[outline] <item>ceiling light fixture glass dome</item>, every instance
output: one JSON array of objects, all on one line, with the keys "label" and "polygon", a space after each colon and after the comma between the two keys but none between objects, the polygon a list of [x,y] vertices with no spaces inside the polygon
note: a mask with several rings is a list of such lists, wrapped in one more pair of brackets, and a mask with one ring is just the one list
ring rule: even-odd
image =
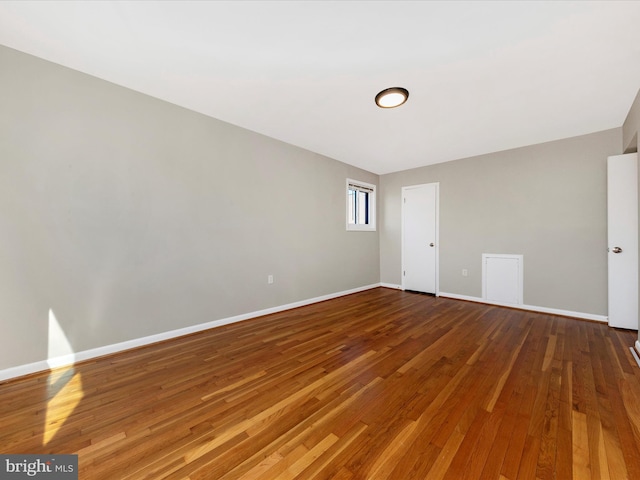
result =
[{"label": "ceiling light fixture glass dome", "polygon": [[409,94],[408,90],[404,88],[398,87],[386,88],[388,89],[383,90],[376,95],[375,100],[376,105],[382,108],[394,108],[399,106],[403,104],[407,101]]}]

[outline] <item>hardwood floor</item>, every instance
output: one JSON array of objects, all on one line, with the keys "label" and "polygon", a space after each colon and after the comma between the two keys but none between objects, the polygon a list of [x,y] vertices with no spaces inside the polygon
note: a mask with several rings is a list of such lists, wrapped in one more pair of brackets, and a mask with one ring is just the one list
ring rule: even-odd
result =
[{"label": "hardwood floor", "polygon": [[0,453],[78,453],[81,479],[278,479],[301,478],[351,479],[640,479],[640,371],[629,350],[637,338],[635,332],[612,329],[603,324],[378,288],[345,297],[212,330],[77,365],[73,367],[0,384]]}]

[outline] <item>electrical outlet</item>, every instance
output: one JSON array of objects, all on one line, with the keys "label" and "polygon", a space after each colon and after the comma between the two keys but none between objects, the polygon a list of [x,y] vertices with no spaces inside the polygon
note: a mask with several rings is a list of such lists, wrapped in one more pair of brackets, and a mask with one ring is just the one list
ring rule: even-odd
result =
[{"label": "electrical outlet", "polygon": [[274,282],[274,276],[272,275],[268,275],[268,284],[273,284]]},{"label": "electrical outlet", "polygon": [[467,277],[468,275],[468,270],[466,269],[462,269],[462,276]]}]

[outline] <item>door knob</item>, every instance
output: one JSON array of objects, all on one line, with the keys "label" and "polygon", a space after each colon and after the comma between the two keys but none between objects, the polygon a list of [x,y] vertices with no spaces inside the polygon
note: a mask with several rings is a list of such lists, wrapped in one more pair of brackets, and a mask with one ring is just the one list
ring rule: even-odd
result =
[{"label": "door knob", "polygon": [[434,243],[430,243],[429,245],[430,247],[434,247]]},{"label": "door knob", "polygon": [[620,253],[622,252],[622,248],[618,247],[614,247],[613,249],[612,247],[612,252],[618,254],[616,253]]}]

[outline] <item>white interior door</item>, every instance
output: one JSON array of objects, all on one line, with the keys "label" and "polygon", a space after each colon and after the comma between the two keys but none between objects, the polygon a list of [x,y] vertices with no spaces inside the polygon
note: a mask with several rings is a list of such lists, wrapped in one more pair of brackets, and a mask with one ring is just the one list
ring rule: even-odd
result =
[{"label": "white interior door", "polygon": [[438,293],[437,275],[438,263],[438,183],[427,184],[402,188],[403,201],[402,208],[402,245],[403,289],[434,294]]},{"label": "white interior door", "polygon": [[638,194],[637,153],[624,155],[614,156],[608,158],[608,265],[608,311],[609,325],[614,327],[638,330]]}]

